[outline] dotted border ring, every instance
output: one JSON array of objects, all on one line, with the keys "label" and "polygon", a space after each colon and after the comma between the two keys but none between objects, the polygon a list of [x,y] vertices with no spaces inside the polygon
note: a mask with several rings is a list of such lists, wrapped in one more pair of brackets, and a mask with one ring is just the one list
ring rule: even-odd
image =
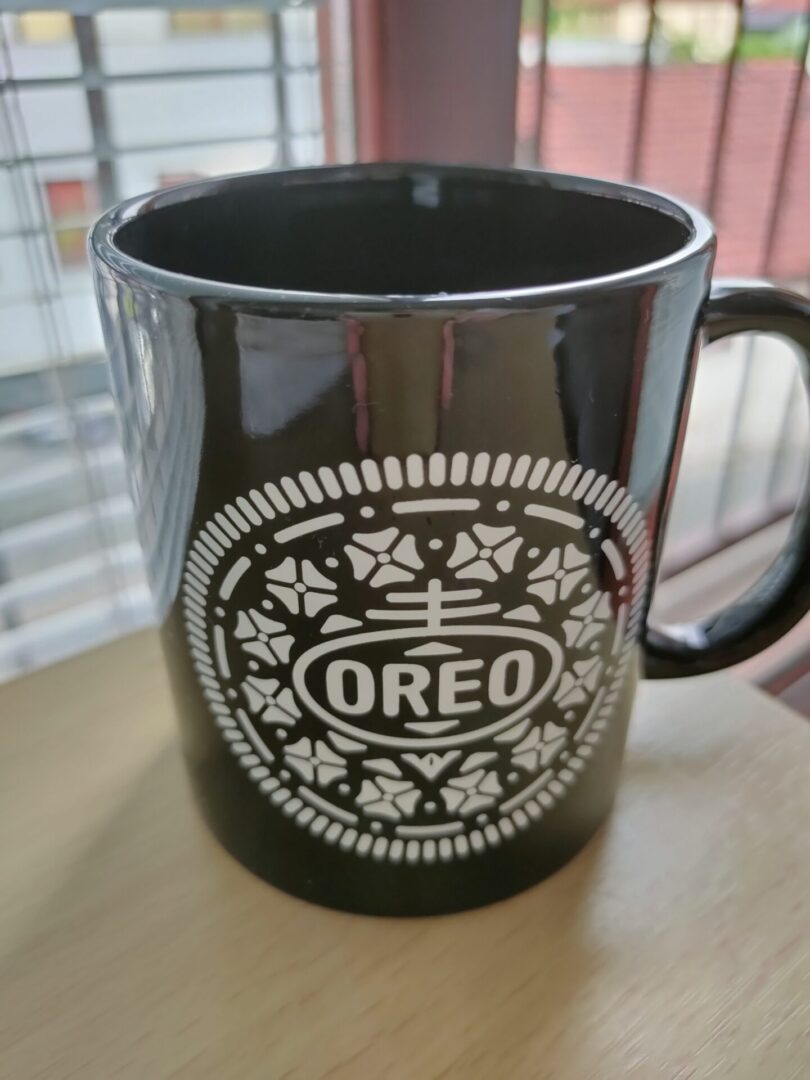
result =
[{"label": "dotted border ring", "polygon": [[[649,558],[644,518],[632,497],[617,481],[575,463],[522,456],[456,453],[450,458],[435,452],[426,460],[420,455],[385,458],[380,466],[372,459],[363,459],[358,470],[349,462],[317,469],[318,479],[308,470],[264,485],[264,493],[253,488],[213,515],[199,531],[190,548],[183,579],[183,608],[191,660],[214,720],[232,753],[270,803],[313,835],[362,857],[407,864],[447,862],[494,848],[540,820],[576,782],[601,739],[619,695],[642,615]],[[215,569],[230,547],[254,528],[309,502],[320,503],[388,488],[461,486],[469,481],[476,486],[499,486],[562,494],[602,514],[620,532],[630,559],[633,595],[614,673],[583,742],[543,790],[500,819],[462,835],[432,839],[387,839],[331,819],[307,805],[274,777],[228,707],[217,677],[208,637],[207,611],[208,589]]]}]

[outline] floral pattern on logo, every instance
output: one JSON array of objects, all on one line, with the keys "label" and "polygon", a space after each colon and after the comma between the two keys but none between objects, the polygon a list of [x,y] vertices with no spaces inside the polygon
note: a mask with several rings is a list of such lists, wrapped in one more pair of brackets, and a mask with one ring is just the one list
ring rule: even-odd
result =
[{"label": "floral pattern on logo", "polygon": [[367,815],[392,821],[398,821],[405,817],[413,816],[422,793],[410,780],[396,779],[385,776],[377,776],[373,781],[367,778],[363,779],[360,791],[356,798],[356,803]]},{"label": "floral pattern on logo", "polygon": [[481,524],[474,524],[470,532],[462,531],[457,534],[454,549],[447,563],[448,568],[453,569],[457,578],[493,582],[497,580],[500,572],[507,573],[512,571],[517,553],[523,543],[523,539],[515,536],[516,530],[514,526],[494,527]]},{"label": "floral pattern on logo", "polygon": [[582,648],[598,637],[604,629],[606,623],[611,617],[612,611],[609,597],[605,593],[597,592],[575,608],[571,608],[571,614],[577,618],[563,621],[563,628],[566,638],[566,644],[570,647]]},{"label": "floral pattern on logo", "polygon": [[242,682],[241,687],[246,699],[249,711],[254,714],[260,713],[260,718],[267,723],[274,723],[286,726],[292,726],[301,714],[291,690],[285,687],[279,690],[280,684],[279,680],[273,678],[263,679],[256,676],[250,676]]},{"label": "floral pattern on logo", "polygon": [[334,781],[346,775],[346,760],[333,750],[322,739],[315,742],[305,737],[285,748],[284,755],[285,763],[291,768],[307,783],[315,782],[321,787],[326,788]]},{"label": "floral pattern on logo", "polygon": [[252,608],[238,612],[234,636],[239,641],[244,652],[271,666],[288,661],[291,647],[295,640],[293,636],[285,633],[286,629],[285,624],[272,619]]},{"label": "floral pattern on logo", "polygon": [[[241,494],[201,529],[181,586],[191,663],[227,753],[235,756],[271,807],[323,842],[374,861],[408,866],[476,856],[539,824],[584,772],[617,709],[642,620],[649,561],[641,513],[618,488],[609,512],[582,509],[588,483],[605,485],[604,475],[588,481],[578,464],[497,456],[436,453],[429,460],[385,458],[303,472]],[[475,711],[462,715],[457,696],[474,701]],[[476,671],[464,690],[465,671]]]},{"label": "floral pattern on logo", "polygon": [[561,708],[566,709],[584,703],[595,691],[600,681],[603,664],[597,657],[574,662],[572,666],[574,672],[564,671],[561,675],[559,685],[553,699]]},{"label": "floral pattern on logo", "polygon": [[503,792],[497,773],[493,770],[488,771],[484,768],[479,768],[468,774],[455,777],[449,780],[447,786],[441,789],[441,794],[448,811],[464,817],[483,809],[490,807]]},{"label": "floral pattern on logo", "polygon": [[537,726],[532,728],[522,741],[512,748],[512,763],[531,773],[551,763],[563,748],[567,740],[567,732],[565,728],[559,726],[552,721],[548,721],[541,727]]},{"label": "floral pattern on logo", "polygon": [[527,587],[529,592],[538,597],[547,604],[552,604],[559,599],[567,600],[578,586],[584,584],[589,575],[590,556],[581,552],[574,544],[570,543],[563,548],[555,548],[545,558],[527,577],[534,583]]},{"label": "floral pattern on logo", "polygon": [[393,526],[373,533],[356,533],[352,535],[353,544],[346,545],[345,550],[351,562],[355,580],[363,581],[369,577],[369,584],[376,588],[392,584],[413,581],[416,574],[412,572],[423,568],[424,564],[417,552],[415,538],[410,534],[403,535],[397,527]]},{"label": "floral pattern on logo", "polygon": [[336,584],[319,571],[309,559],[300,560],[300,569],[293,556],[288,556],[277,566],[266,571],[265,575],[268,580],[267,590],[281,601],[291,614],[298,615],[303,607],[304,614],[311,618],[325,607],[336,602],[338,598],[331,593],[336,589]]}]

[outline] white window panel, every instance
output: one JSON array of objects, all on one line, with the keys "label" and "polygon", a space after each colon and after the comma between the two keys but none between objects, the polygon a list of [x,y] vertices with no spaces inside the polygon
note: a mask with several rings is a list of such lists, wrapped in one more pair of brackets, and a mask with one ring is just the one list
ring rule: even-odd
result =
[{"label": "white window panel", "polygon": [[727,466],[726,488],[722,508],[723,522],[727,527],[742,526],[749,518],[763,515],[761,510],[772,502],[772,482],[775,478],[775,448],[788,436],[783,448],[784,454],[800,466],[807,460],[806,433],[800,424],[793,432],[783,430],[782,426],[792,411],[793,400],[804,406],[804,395],[798,393],[795,379],[797,372],[796,348],[777,335],[755,335],[744,397],[740,403],[734,442]]},{"label": "white window panel", "polygon": [[97,552],[85,553],[74,559],[67,559],[49,568],[0,584],[0,619],[8,625],[31,622],[100,597],[108,596],[120,587],[135,584],[143,580],[144,570],[139,545],[134,540],[126,544],[106,548]]},{"label": "white window panel", "polygon": [[149,82],[113,85],[108,92],[109,118],[114,144],[122,148],[179,143],[267,135],[275,131],[277,120],[274,89],[270,80],[261,76],[228,76],[214,78],[158,79]]},{"label": "white window panel", "polygon": [[97,448],[81,448],[71,445],[68,438],[43,445],[34,436],[28,446],[3,445],[0,461],[0,475],[3,479],[0,489],[0,518],[5,528],[10,528],[94,501],[96,492],[103,496],[126,491],[126,476],[121,449],[116,445],[108,445]]},{"label": "white window panel", "polygon": [[109,543],[123,544],[136,539],[133,509],[129,496],[123,493],[77,506],[9,528],[0,533],[0,556],[9,580],[29,575],[78,558]]},{"label": "white window panel", "polygon": [[27,154],[38,156],[91,151],[93,143],[91,128],[85,95],[81,87],[60,86],[56,87],[35,87],[20,89],[16,95],[23,130],[15,130],[16,145]]},{"label": "white window panel", "polygon": [[318,60],[317,27],[317,14],[312,8],[287,9],[281,13],[281,21],[283,38],[284,60],[287,66],[299,66],[316,65]]},{"label": "white window panel", "polygon": [[42,303],[34,299],[0,305],[0,376],[47,367],[63,357],[66,348],[72,356],[89,356],[102,353],[104,348],[98,316],[93,295],[89,293],[67,294],[59,298],[54,315],[58,323],[58,336],[54,335],[52,322]]},{"label": "white window panel", "polygon": [[810,442],[805,394],[798,392],[796,354],[786,341],[773,335],[735,335],[704,348],[698,365],[676,489],[667,530],[663,559],[665,567],[689,560],[702,548],[768,519],[770,513],[783,512],[799,493]]},{"label": "white window panel", "polygon": [[[95,181],[97,174],[97,162],[91,155],[84,157],[74,157],[36,162],[35,171],[30,182],[44,184],[52,181],[75,180]],[[47,208],[47,199],[45,201]]]},{"label": "white window panel", "polygon": [[810,450],[810,416],[798,366],[794,374],[794,379],[779,449],[780,458],[775,467],[772,496],[776,505],[784,505],[802,489],[808,469],[807,463]]},{"label": "white window panel", "polygon": [[[0,307],[9,303],[36,302],[46,295],[52,296],[73,294],[77,292],[87,294],[92,291],[92,282],[88,265],[65,267],[58,266],[58,257],[52,237],[44,229],[31,235],[20,233],[0,236]],[[3,344],[3,352],[11,349],[11,342]]]},{"label": "white window panel", "polygon": [[[94,16],[34,18],[21,36],[16,17],[0,16],[10,50],[9,108],[0,114],[0,330],[0,680],[102,642],[155,618],[146,586],[120,439],[82,234],[106,203],[189,178],[324,160],[318,75],[307,69],[319,60],[314,12],[285,12],[276,22],[265,9],[241,10],[230,7],[178,14],[166,9],[119,9]],[[182,529],[186,512],[166,488],[152,506],[154,530]],[[101,103],[94,141],[80,55],[72,32],[83,19],[89,75]],[[176,569],[157,560],[154,569],[163,602],[171,591]],[[188,440],[167,451],[174,469],[189,445]],[[281,117],[276,96],[282,77],[286,114]],[[95,58],[104,77],[96,81]]]},{"label": "white window panel", "polygon": [[156,48],[160,48],[171,33],[171,18],[169,10],[154,8],[140,8],[134,7],[102,12],[95,19],[96,32],[100,49],[104,54],[111,47],[116,48],[146,46]]},{"label": "white window panel", "polygon": [[[77,76],[80,72],[80,64],[77,46],[72,36],[62,37],[66,21],[64,14],[46,11],[34,13],[34,18],[43,23],[50,19],[62,25],[50,27],[52,34],[48,34],[49,27],[40,25],[40,40],[27,40],[24,23],[18,15],[0,14],[0,21],[8,50],[8,57],[12,76],[17,79],[45,79]],[[56,40],[47,40],[48,36],[55,36]]]},{"label": "white window panel", "polygon": [[97,18],[101,64],[106,73],[115,75],[138,73],[212,69],[232,69],[269,66],[273,57],[269,35],[255,32],[178,35],[172,31],[170,13],[164,10],[132,10],[103,12]]},{"label": "white window panel", "polygon": [[320,134],[310,135],[292,136],[290,141],[291,145],[291,164],[299,166],[313,166],[323,164],[324,160],[324,151],[323,138]]},{"label": "white window panel", "polygon": [[293,133],[311,133],[320,126],[321,105],[320,88],[320,78],[317,72],[296,72],[285,77],[287,97],[286,106],[286,122]]},{"label": "white window panel", "polygon": [[48,618],[6,629],[0,636],[0,679],[13,677],[33,668],[45,665],[90,648],[151,622],[155,616],[147,587],[142,584],[121,590],[114,595],[89,602],[66,610]]},{"label": "white window panel", "polygon": [[[5,578],[29,574],[54,562],[58,553],[62,558],[79,557],[69,538],[80,533],[91,549],[120,531],[115,527],[123,510],[115,500],[124,493],[125,483],[116,416],[109,393],[64,403],[55,377],[51,377],[49,388],[52,394],[48,405],[0,418],[0,522],[0,567]],[[88,536],[88,529],[79,527],[92,505],[95,509],[92,519],[99,533],[94,543]],[[127,520],[122,536],[130,539],[131,529]],[[70,515],[79,515],[78,523]]]},{"label": "white window panel", "polygon": [[[93,285],[92,272],[86,261],[83,265],[57,266],[58,286],[63,297],[81,296],[86,298],[93,295]],[[102,339],[95,336],[96,344],[92,347],[92,351],[102,351]],[[84,328],[80,332],[81,339],[86,336]],[[90,350],[86,347],[80,351],[86,352]],[[83,305],[81,310],[87,310]]]},{"label": "white window panel", "polygon": [[36,289],[31,263],[33,255],[31,248],[31,238],[19,236],[0,237],[0,305],[13,301],[31,298]]},{"label": "white window panel", "polygon": [[2,347],[0,354],[0,376],[13,373],[45,367],[52,361],[56,350],[47,333],[41,304],[32,300],[0,305],[0,340]]},{"label": "white window panel", "polygon": [[117,178],[122,197],[130,197],[160,187],[168,176],[207,176],[248,171],[270,167],[277,163],[278,151],[275,141],[265,139],[244,143],[231,143],[181,149],[170,147],[155,151],[134,151],[120,155],[117,164]]},{"label": "white window panel", "polygon": [[[0,236],[18,232],[22,227],[18,211],[13,184],[13,171],[9,168],[0,168]],[[0,151],[2,148],[2,139],[0,135]]]},{"label": "white window panel", "polygon": [[102,354],[105,349],[101,327],[91,281],[89,275],[85,280],[88,288],[86,292],[64,295],[62,300],[72,352],[77,356],[84,356]]},{"label": "white window panel", "polygon": [[733,436],[734,403],[741,391],[746,350],[745,341],[738,337],[722,340],[703,349],[697,369],[679,475],[666,535],[666,557],[678,562],[682,551],[698,529],[705,528],[711,531],[715,520],[722,481],[724,460]]},{"label": "white window panel", "polygon": [[15,158],[15,129],[12,128],[12,116],[10,110],[4,109],[0,111],[0,162],[4,165]]}]

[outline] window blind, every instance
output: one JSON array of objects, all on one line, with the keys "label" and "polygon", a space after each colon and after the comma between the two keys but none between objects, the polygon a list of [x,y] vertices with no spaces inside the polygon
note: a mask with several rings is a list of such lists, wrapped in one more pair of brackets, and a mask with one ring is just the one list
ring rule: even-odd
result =
[{"label": "window blind", "polygon": [[136,534],[114,404],[85,251],[87,228],[105,207],[140,192],[218,173],[323,162],[324,146],[316,17],[312,7],[212,8],[198,2],[192,7],[111,9],[88,14],[35,10],[0,14],[0,554],[0,678],[10,677],[150,622],[153,612]]}]

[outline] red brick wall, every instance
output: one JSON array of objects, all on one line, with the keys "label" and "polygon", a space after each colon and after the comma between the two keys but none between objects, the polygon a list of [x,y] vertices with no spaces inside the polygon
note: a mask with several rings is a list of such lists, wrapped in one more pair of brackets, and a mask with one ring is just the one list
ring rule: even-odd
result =
[{"label": "red brick wall", "polygon": [[[773,277],[806,277],[810,270],[810,79],[805,84],[770,267],[763,264],[768,225],[794,75],[793,65],[777,61],[758,61],[739,64],[735,75],[715,219],[719,232],[718,273],[752,275],[766,272]],[[546,78],[546,100],[541,141],[543,165],[549,168],[616,178],[627,178],[640,73],[631,67],[549,67]],[[698,205],[705,205],[720,109],[724,72],[723,65],[673,65],[652,70],[640,182],[668,191]],[[522,69],[518,87],[517,138],[531,138],[536,98],[536,71]]]}]

